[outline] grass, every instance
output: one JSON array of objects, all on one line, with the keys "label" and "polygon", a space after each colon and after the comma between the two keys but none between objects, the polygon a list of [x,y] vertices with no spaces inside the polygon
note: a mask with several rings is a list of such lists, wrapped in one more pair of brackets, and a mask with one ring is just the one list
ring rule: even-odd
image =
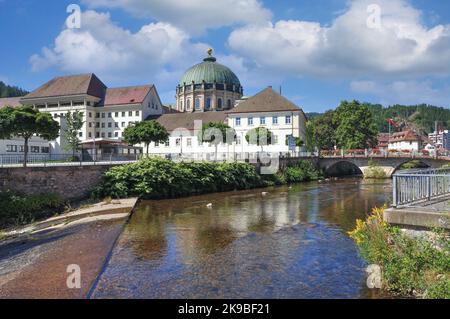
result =
[{"label": "grass", "polygon": [[431,232],[431,236],[427,239],[421,238],[413,238],[407,235],[398,228],[390,225],[383,221],[384,208],[375,208],[372,213],[365,221],[357,220],[356,228],[348,233],[355,241],[363,258],[370,264],[379,264],[382,268],[383,288],[393,294],[405,297],[413,296],[419,298],[450,298],[450,241],[447,233],[443,230],[436,229]]}]

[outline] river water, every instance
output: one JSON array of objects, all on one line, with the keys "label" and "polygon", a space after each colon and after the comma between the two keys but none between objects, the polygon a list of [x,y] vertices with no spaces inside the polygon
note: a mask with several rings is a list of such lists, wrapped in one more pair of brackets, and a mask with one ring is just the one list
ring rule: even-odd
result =
[{"label": "river water", "polygon": [[[355,178],[347,178],[321,184],[316,182],[258,190],[215,194],[171,200],[141,202],[118,241],[109,261],[92,295],[97,298],[376,298],[381,296],[365,287],[364,261],[360,258],[353,242],[345,233],[354,227],[356,218],[363,218],[374,207],[389,202],[391,191],[391,180],[366,180]],[[206,208],[212,202],[212,208]]]}]

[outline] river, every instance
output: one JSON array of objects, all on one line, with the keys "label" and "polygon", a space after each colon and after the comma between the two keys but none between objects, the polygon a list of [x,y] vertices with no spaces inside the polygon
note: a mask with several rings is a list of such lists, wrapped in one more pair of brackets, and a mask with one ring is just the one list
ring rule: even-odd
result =
[{"label": "river", "polygon": [[[355,245],[346,233],[354,227],[356,218],[362,219],[374,207],[389,202],[391,191],[391,180],[365,180],[357,178],[345,178],[334,181],[321,183],[315,182],[266,189],[205,195],[173,200],[145,201],[140,204],[118,241],[91,297],[96,298],[372,298],[382,297],[378,293],[368,290],[365,285],[364,261],[360,258]],[[212,202],[212,209],[206,206]]]}]

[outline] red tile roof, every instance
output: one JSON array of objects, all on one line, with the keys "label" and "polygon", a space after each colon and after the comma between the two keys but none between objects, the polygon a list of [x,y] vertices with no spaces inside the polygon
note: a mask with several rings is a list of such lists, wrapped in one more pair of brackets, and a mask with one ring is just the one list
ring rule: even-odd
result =
[{"label": "red tile roof", "polygon": [[0,109],[7,106],[11,106],[14,107],[19,106],[22,104],[20,103],[21,97],[14,97],[12,98],[0,98]]},{"label": "red tile roof", "polygon": [[150,92],[154,85],[147,85],[143,86],[126,87],[118,88],[107,88],[103,106],[115,105],[138,104],[143,103],[145,99]]},{"label": "red tile roof", "polygon": [[408,131],[397,132],[392,134],[389,140],[389,142],[408,141],[421,141],[421,137],[418,134],[411,130],[406,130]]},{"label": "red tile roof", "polygon": [[81,95],[85,94],[100,98],[104,97],[106,89],[105,85],[95,74],[91,73],[92,74],[87,74],[67,76],[57,77],[44,84],[24,97],[24,100],[30,99],[52,97],[66,96]]}]

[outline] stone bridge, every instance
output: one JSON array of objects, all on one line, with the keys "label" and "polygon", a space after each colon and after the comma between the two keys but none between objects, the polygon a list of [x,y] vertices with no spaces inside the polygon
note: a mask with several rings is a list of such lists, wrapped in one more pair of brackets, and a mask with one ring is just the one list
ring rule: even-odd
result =
[{"label": "stone bridge", "polygon": [[364,173],[366,169],[372,165],[383,169],[388,177],[392,176],[403,164],[416,160],[420,161],[424,166],[432,168],[439,168],[446,164],[450,164],[450,157],[440,157],[436,158],[428,156],[353,156],[345,156],[343,157],[333,156],[321,157],[318,161],[318,165],[325,173],[332,174],[340,169],[338,167],[349,167],[354,169],[354,173]]}]

